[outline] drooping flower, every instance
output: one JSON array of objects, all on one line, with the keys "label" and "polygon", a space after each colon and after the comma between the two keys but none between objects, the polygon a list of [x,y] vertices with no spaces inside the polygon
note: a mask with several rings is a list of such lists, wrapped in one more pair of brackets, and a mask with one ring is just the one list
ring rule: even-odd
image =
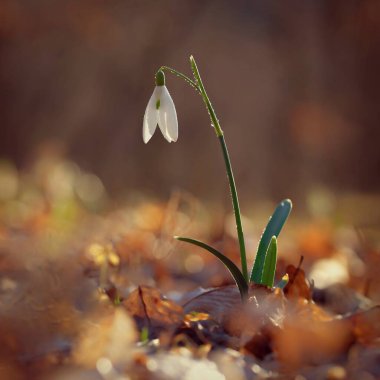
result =
[{"label": "drooping flower", "polygon": [[172,99],[165,85],[165,76],[162,70],[159,70],[156,75],[156,86],[147,106],[144,116],[143,125],[143,139],[146,144],[149,141],[153,135],[158,125],[164,137],[168,142],[177,141],[178,137],[178,124],[176,110]]}]

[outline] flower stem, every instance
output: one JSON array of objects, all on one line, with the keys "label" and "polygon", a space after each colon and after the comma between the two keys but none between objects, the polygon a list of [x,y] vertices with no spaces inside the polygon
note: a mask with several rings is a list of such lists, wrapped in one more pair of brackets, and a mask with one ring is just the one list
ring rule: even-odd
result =
[{"label": "flower stem", "polygon": [[225,163],[228,178],[229,182],[231,195],[235,217],[240,250],[241,261],[242,269],[243,276],[248,284],[248,274],[246,254],[244,237],[241,219],[241,217],[238,196],[232,169],[226,143],[223,135],[218,136],[221,146]]},{"label": "flower stem", "polygon": [[243,276],[247,283],[249,279],[248,275],[246,253],[243,229],[241,220],[241,216],[237,192],[235,181],[226,143],[224,137],[219,121],[213,108],[205,89],[194,58],[191,55],[190,59],[191,67],[202,97],[207,108],[213,126],[214,126],[216,134],[220,142],[222,150],[226,168],[232,200],[236,223],[237,233],[239,242],[242,270]]},{"label": "flower stem", "polygon": [[200,74],[193,56],[190,56],[190,62],[195,81],[191,80],[190,78],[174,69],[167,66],[161,66],[159,70],[165,70],[170,72],[185,80],[188,84],[197,90],[197,91],[202,97],[210,117],[212,125],[220,142],[226,168],[229,183],[235,218],[240,251],[242,271],[243,276],[247,284],[249,280],[248,274],[246,254],[243,229],[242,227],[241,216],[237,192],[231,164],[223,132],[218,119],[204,87]]},{"label": "flower stem", "polygon": [[168,71],[171,73],[181,78],[186,81],[186,82],[200,93],[200,90],[196,83],[188,77],[180,72],[174,69],[167,66],[161,66],[159,70],[157,71],[164,70]]}]

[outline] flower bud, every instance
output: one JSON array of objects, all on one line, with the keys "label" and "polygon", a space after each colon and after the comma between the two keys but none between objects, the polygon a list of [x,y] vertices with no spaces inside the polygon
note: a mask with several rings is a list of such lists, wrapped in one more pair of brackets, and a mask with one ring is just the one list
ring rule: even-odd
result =
[{"label": "flower bud", "polygon": [[162,70],[158,70],[155,76],[155,80],[156,86],[164,86],[165,84],[165,75],[163,71]]}]

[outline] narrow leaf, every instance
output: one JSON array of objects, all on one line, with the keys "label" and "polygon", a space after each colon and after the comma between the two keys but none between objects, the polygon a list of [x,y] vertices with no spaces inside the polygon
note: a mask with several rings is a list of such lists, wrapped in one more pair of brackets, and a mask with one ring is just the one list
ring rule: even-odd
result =
[{"label": "narrow leaf", "polygon": [[262,276],[261,283],[269,287],[273,287],[277,258],[277,240],[275,236],[273,236],[270,242],[266,255],[263,272]]},{"label": "narrow leaf", "polygon": [[292,208],[292,203],[288,198],[279,203],[269,221],[261,237],[257,251],[256,257],[251,274],[250,281],[259,284],[261,283],[262,273],[263,271],[266,253],[272,236],[278,237],[286,220],[289,215]]},{"label": "narrow leaf", "polygon": [[193,239],[184,237],[180,237],[176,236],[175,238],[178,240],[190,243],[200,247],[208,251],[218,258],[227,268],[230,272],[234,279],[239,289],[242,299],[245,299],[248,293],[248,286],[242,274],[239,269],[231,260],[214,248],[200,241]]}]

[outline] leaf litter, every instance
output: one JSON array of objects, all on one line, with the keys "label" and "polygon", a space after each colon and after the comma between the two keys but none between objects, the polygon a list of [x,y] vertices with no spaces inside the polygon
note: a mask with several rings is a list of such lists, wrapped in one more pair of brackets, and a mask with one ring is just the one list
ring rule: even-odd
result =
[{"label": "leaf litter", "polygon": [[[214,246],[225,247],[233,253],[235,243],[224,229],[224,225],[205,213],[198,201],[188,194],[176,190],[167,204],[149,199],[132,200],[111,211],[95,212],[74,195],[59,197],[43,191],[47,176],[40,177],[28,175],[28,182],[20,182],[20,194],[33,188],[35,196],[3,200],[0,208],[0,379],[50,379],[54,380],[83,379],[243,379],[380,379],[380,310],[378,294],[380,287],[374,266],[379,263],[379,253],[373,245],[358,248],[349,238],[339,257],[350,255],[363,264],[360,276],[345,260],[341,261],[348,281],[324,285],[309,275],[321,260],[335,260],[341,247],[336,244],[339,228],[316,223],[302,230],[297,239],[298,226],[294,225],[294,236],[290,252],[281,252],[275,285],[286,272],[290,280],[283,289],[255,285],[250,286],[248,300],[242,305],[237,287],[232,284],[224,267],[208,256],[200,255],[194,246],[183,247],[171,236],[189,229],[194,236],[205,236]],[[191,221],[197,218],[197,228]],[[297,263],[302,253],[304,260]]]}]

